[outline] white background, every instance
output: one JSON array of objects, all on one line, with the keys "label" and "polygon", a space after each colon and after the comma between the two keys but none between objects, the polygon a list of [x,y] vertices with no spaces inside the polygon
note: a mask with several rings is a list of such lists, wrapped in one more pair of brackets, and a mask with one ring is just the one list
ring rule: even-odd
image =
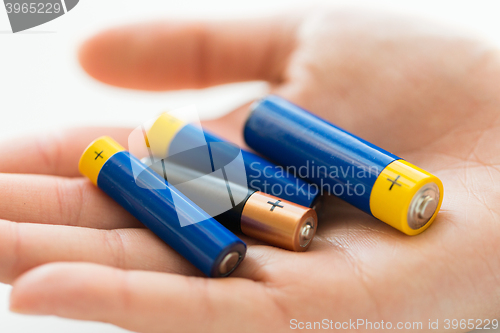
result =
[{"label": "white background", "polygon": [[[244,102],[266,92],[266,85],[262,83],[248,83],[222,86],[201,91],[189,91],[162,93],[147,93],[116,89],[96,82],[89,78],[79,69],[76,59],[76,49],[84,38],[101,29],[112,25],[151,19],[159,19],[171,17],[206,17],[257,16],[263,13],[276,12],[294,6],[299,6],[305,1],[291,0],[254,0],[250,1],[204,0],[157,0],[82,0],[71,12],[53,21],[23,33],[12,34],[5,9],[0,5],[0,139],[63,126],[86,125],[126,125],[135,126],[165,110],[195,103],[204,118],[219,116]],[[496,1],[386,1],[371,2],[335,1],[334,5],[382,9],[431,18],[452,25],[474,31],[500,45],[500,22],[499,15],[500,3]],[[0,333],[29,332],[73,333],[84,332],[125,332],[110,325],[66,320],[49,317],[19,316],[8,312],[9,286],[0,284]]]}]

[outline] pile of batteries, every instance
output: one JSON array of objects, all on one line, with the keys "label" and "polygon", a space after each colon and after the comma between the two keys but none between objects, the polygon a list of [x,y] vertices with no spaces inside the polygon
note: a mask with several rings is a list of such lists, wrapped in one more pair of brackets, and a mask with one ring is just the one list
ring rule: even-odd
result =
[{"label": "pile of batteries", "polygon": [[443,185],[437,177],[364,140],[345,131],[277,96],[268,96],[254,104],[244,129],[245,142],[253,149],[274,163],[224,141],[194,125],[166,113],[161,115],[149,128],[142,128],[141,136],[149,156],[139,160],[108,136],[99,138],[85,150],[79,163],[80,172],[127,210],[165,242],[208,276],[216,277],[228,276],[239,264],[246,254],[246,244],[232,232],[241,233],[277,247],[293,251],[306,251],[312,243],[317,227],[317,208],[323,193],[331,193],[408,235],[418,235],[431,224],[439,211],[443,195]]}]

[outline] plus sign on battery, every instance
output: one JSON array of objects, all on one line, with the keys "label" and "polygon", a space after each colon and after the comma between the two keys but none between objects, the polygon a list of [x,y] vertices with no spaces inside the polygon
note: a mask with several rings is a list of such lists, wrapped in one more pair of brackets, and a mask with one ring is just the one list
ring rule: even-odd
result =
[{"label": "plus sign on battery", "polygon": [[394,180],[390,178],[388,178],[386,179],[392,183],[389,189],[390,192],[394,186],[394,185],[401,186],[399,187],[403,186],[399,183],[398,182],[399,177],[400,179],[400,175],[398,175]]},{"label": "plus sign on battery", "polygon": [[274,202],[268,201],[267,203],[272,205],[271,209],[269,210],[273,212],[276,207],[283,208],[285,207],[281,205],[280,206],[281,200],[277,200],[277,201],[273,203]]},{"label": "plus sign on battery", "polygon": [[95,160],[96,160],[100,157],[102,160],[103,158],[102,153],[104,152],[102,151],[98,153],[96,150],[95,152],[96,155]]}]

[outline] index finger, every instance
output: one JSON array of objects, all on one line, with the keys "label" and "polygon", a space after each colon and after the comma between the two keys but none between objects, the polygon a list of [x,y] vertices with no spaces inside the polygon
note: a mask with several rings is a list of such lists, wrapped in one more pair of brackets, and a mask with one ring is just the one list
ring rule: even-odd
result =
[{"label": "index finger", "polygon": [[84,127],[80,128],[72,128],[54,132],[37,134],[21,138],[14,138],[4,142],[0,142],[0,173],[16,173],[39,174],[53,175],[71,177],[76,177],[80,175],[78,169],[78,162],[85,149],[92,141],[101,136],[108,135],[112,137],[126,148],[127,146],[128,136],[132,130],[128,128],[104,127]]}]

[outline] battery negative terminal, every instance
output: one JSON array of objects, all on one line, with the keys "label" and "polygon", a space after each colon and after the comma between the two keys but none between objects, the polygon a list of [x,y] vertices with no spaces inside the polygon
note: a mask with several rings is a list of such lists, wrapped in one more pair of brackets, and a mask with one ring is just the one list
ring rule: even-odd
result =
[{"label": "battery negative terminal", "polygon": [[221,275],[221,276],[225,276],[229,274],[236,268],[240,261],[242,257],[240,253],[236,252],[232,252],[228,254],[227,254],[221,262],[219,266],[219,271]]}]

